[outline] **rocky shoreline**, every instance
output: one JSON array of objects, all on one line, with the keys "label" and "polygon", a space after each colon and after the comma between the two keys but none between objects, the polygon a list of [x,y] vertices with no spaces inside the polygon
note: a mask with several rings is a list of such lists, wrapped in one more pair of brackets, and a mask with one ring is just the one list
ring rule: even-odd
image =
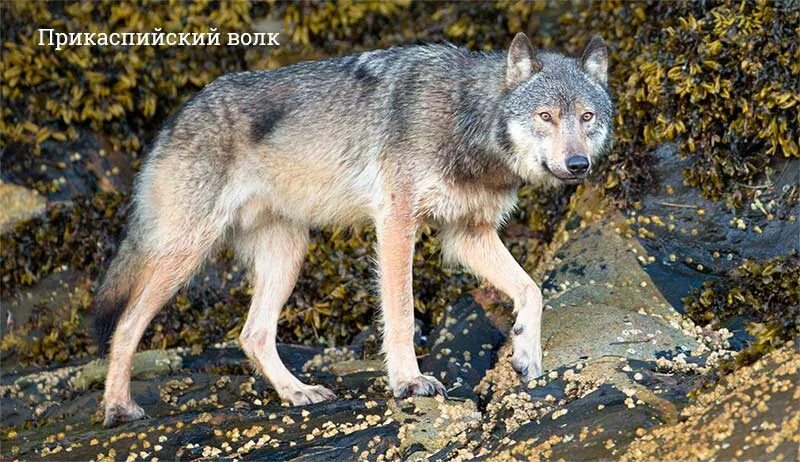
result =
[{"label": "rocky shoreline", "polygon": [[797,456],[800,385],[796,379],[800,355],[794,342],[713,385],[717,364],[734,356],[731,331],[698,327],[673,306],[650,276],[648,251],[629,231],[626,216],[588,187],[576,198],[542,264],[546,305],[543,329],[546,375],[523,385],[509,363],[511,347],[504,342],[511,315],[504,300],[484,286],[452,303],[434,326],[421,326],[417,340],[422,370],[439,378],[448,388],[449,398],[392,399],[386,388],[382,359],[376,349],[377,330],[368,329],[348,346],[335,348],[280,345],[280,354],[290,368],[304,380],[330,387],[340,399],[298,409],[282,404],[263,378],[257,377],[234,342],[212,345],[200,351],[184,348],[139,352],[134,367],[133,394],[151,418],[110,429],[101,428],[100,398],[105,364],[103,360],[85,361],[44,371],[4,371],[1,381],[2,457],[8,460],[158,460],[162,459],[313,460],[676,460],[700,460],[756,457],[762,454],[789,459]]}]

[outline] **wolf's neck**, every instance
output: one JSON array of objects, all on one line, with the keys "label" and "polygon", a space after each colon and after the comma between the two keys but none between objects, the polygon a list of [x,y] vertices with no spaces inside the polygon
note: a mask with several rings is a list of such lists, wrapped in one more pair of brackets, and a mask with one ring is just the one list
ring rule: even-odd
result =
[{"label": "wolf's neck", "polygon": [[505,123],[503,119],[503,90],[505,75],[505,54],[482,55],[481,64],[465,71],[454,116],[454,127],[455,142],[449,157],[449,170],[460,173],[463,177],[486,180],[487,174],[496,177],[491,179],[504,183],[513,183],[517,181],[516,175],[508,168],[503,160],[507,155],[508,150]]}]

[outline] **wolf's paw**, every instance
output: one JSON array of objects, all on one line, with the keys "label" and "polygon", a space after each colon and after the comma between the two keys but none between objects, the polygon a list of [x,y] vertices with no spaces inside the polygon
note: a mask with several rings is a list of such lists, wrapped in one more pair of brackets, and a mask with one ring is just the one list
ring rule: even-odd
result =
[{"label": "wolf's paw", "polygon": [[148,418],[148,416],[144,410],[137,404],[133,401],[123,404],[110,404],[105,407],[105,416],[103,424],[106,427],[112,427],[124,423],[146,418]]},{"label": "wolf's paw", "polygon": [[411,396],[428,396],[441,395],[447,398],[447,392],[444,386],[434,377],[426,375],[421,375],[406,381],[400,381],[394,389],[394,398],[405,398]]},{"label": "wolf's paw", "polygon": [[293,406],[303,406],[336,399],[336,394],[324,386],[318,385],[304,385],[300,388],[287,391],[282,398],[286,401],[290,402]]},{"label": "wolf's paw", "polygon": [[537,343],[526,337],[522,331],[513,338],[513,356],[511,362],[512,366],[520,375],[523,382],[527,382],[542,375],[542,355],[541,348],[537,346]]}]

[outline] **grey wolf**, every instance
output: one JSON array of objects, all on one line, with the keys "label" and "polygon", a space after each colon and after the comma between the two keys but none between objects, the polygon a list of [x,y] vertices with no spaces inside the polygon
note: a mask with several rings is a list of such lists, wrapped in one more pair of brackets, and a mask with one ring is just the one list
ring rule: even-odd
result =
[{"label": "grey wolf", "polygon": [[104,397],[105,426],[146,416],[130,395],[131,358],[149,322],[217,246],[229,243],[250,270],[254,294],[239,341],[252,364],[271,382],[281,399],[298,406],[336,398],[333,392],[322,386],[302,383],[280,362],[275,341],[280,311],[292,291],[306,251],[311,226],[374,224],[388,384],[395,396],[446,394],[443,384],[420,371],[414,351],[412,261],[416,232],[422,223],[431,223],[439,229],[445,259],[464,265],[513,299],[517,319],[512,331],[513,367],[527,380],[542,374],[541,331],[542,293],[501,242],[497,230],[515,207],[518,187],[525,182],[546,186],[582,181],[611,142],[613,106],[607,88],[608,51],[602,39],[596,36],[578,58],[534,50],[525,34],[517,34],[506,52],[473,52],[448,44],[399,47],[263,71],[235,73],[218,78],[185,104],[157,136],[135,183],[128,231],[98,290],[95,329],[101,346],[111,345]]}]

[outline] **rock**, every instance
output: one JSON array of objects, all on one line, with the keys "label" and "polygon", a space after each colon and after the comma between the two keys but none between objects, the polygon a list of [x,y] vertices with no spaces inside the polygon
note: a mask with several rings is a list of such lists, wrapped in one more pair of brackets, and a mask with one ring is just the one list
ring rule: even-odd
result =
[{"label": "rock", "polygon": [[330,372],[338,376],[348,375],[363,372],[384,372],[385,370],[383,360],[375,359],[370,360],[351,360],[334,363],[329,368]]},{"label": "rock", "polygon": [[16,224],[20,222],[43,214],[46,208],[47,200],[36,191],[20,186],[14,184],[6,183],[0,181],[0,235],[13,229]]},{"label": "rock", "polygon": [[[151,350],[136,353],[134,357],[131,375],[134,379],[154,377],[177,371],[182,368],[182,357],[173,350]],[[90,362],[80,368],[70,382],[73,388],[77,391],[86,390],[95,385],[103,385],[108,369],[108,359],[99,359]]]},{"label": "rock", "polygon": [[[356,335],[349,346],[362,350],[365,357],[378,357],[382,354],[381,347],[380,321],[377,320],[369,325]],[[415,318],[414,333],[414,343],[417,348],[424,347],[429,338],[423,332],[426,328],[421,320]]]},{"label": "rock", "polygon": [[427,344],[429,354],[420,360],[420,367],[423,373],[431,373],[444,384],[451,396],[475,398],[472,389],[483,377],[488,369],[492,367],[497,357],[496,353],[506,336],[490,322],[482,306],[476,303],[472,297],[466,296],[446,308],[445,315],[438,325],[433,329]]},{"label": "rock", "polygon": [[141,451],[153,456],[175,455],[182,460],[233,454],[241,460],[342,460],[364,451],[371,455],[389,453],[399,446],[398,433],[400,424],[387,413],[386,392],[383,381],[377,393],[364,389],[353,394],[326,371],[301,372],[317,356],[326,356],[322,348],[279,345],[279,353],[302,380],[311,383],[323,383],[338,392],[342,399],[300,408],[285,407],[264,379],[253,374],[244,355],[234,354],[234,346],[220,345],[194,355],[183,350],[147,351],[136,354],[132,395],[152,418],[109,429],[101,428],[100,389],[106,366],[100,361],[20,376],[1,387],[3,426],[12,425],[20,429],[26,421],[30,429],[16,431],[19,437],[2,446],[2,457],[48,457],[60,461],[68,451],[70,460],[95,459],[98,453],[125,455]]},{"label": "rock", "polygon": [[32,286],[23,288],[10,297],[0,297],[0,335],[8,332],[28,321],[38,307],[48,307],[49,311],[53,311],[55,307],[64,306],[69,303],[77,288],[81,287],[87,279],[85,274],[70,268],[64,270],[59,269],[50,274]]},{"label": "rock", "polygon": [[[510,326],[511,310],[493,307],[491,316],[469,295],[454,302],[434,325],[417,324],[416,341],[421,369],[438,377],[448,389],[451,399],[419,397],[397,400],[391,398],[377,345],[377,330],[367,329],[350,346],[333,348],[280,344],[277,350],[289,369],[305,382],[325,385],[339,395],[337,400],[299,408],[285,406],[265,379],[256,375],[235,341],[209,346],[194,354],[185,349],[137,353],[131,393],[152,418],[109,429],[101,428],[101,382],[106,370],[103,362],[77,363],[48,370],[17,371],[0,377],[1,457],[5,459],[96,460],[103,457],[122,458],[220,459],[301,461],[376,460],[560,459],[571,460],[618,459],[640,460],[691,459],[692,433],[702,434],[699,448],[727,460],[737,456],[721,445],[714,446],[715,416],[725,415],[724,424],[734,422],[730,447],[743,447],[756,432],[778,442],[775,454],[789,455],[796,429],[796,405],[788,400],[797,394],[797,350],[768,363],[754,365],[739,379],[729,377],[719,391],[690,403],[688,397],[714,363],[726,354],[723,341],[709,341],[710,332],[699,330],[676,310],[648,272],[648,249],[630,235],[623,215],[588,189],[558,235],[559,248],[547,250],[552,257],[544,286],[546,305],[543,330],[546,374],[524,385],[510,365],[510,346],[499,326]],[[733,402],[743,402],[766,423],[754,430],[732,414]],[[737,396],[736,386],[750,394]]]},{"label": "rock", "polygon": [[4,426],[11,427],[18,427],[24,425],[25,422],[33,420],[34,416],[32,410],[24,404],[26,403],[21,399],[8,396],[3,396],[0,400],[0,420],[2,420]]},{"label": "rock", "polygon": [[756,185],[758,198],[739,209],[731,210],[722,201],[713,201],[703,198],[697,189],[684,185],[682,171],[690,165],[690,159],[681,159],[675,144],[667,143],[654,150],[656,184],[640,199],[641,208],[628,211],[634,231],[650,255],[655,258],[654,263],[645,266],[653,281],[676,308],[682,309],[681,297],[711,277],[722,275],[741,264],[744,259],[763,260],[800,250],[800,202],[791,199],[791,192],[800,182],[800,159],[781,160],[774,165],[775,177],[761,185]]},{"label": "rock", "polygon": [[625,238],[615,231],[623,219],[617,212],[610,212],[607,217],[572,231],[570,239],[556,253],[556,266],[545,279],[544,288],[546,309],[543,316],[542,336],[545,355],[544,369],[553,369],[584,359],[611,355],[652,361],[662,352],[675,350],[688,352],[697,348],[696,340],[682,332],[680,328],[670,321],[680,321],[680,316],[656,287],[650,277],[643,269],[637,257],[647,253],[635,240]]},{"label": "rock", "polygon": [[74,126],[78,136],[76,140],[61,142],[51,139],[41,143],[41,153],[33,156],[28,146],[12,143],[5,147],[3,154],[4,167],[0,173],[0,180],[33,187],[44,193],[50,201],[66,201],[98,191],[110,191],[129,192],[132,185],[135,172],[134,153],[115,150],[107,135],[79,124]]},{"label": "rock", "polygon": [[626,461],[651,461],[674,460],[696,461],[707,460],[796,460],[800,451],[800,365],[800,352],[794,342],[790,342],[782,348],[769,354],[752,365],[744,367],[723,378],[713,388],[699,394],[694,403],[682,411],[680,421],[669,425],[652,428],[640,434],[619,460]]},{"label": "rock", "polygon": [[537,457],[548,460],[614,460],[643,429],[677,422],[680,410],[688,403],[687,392],[694,387],[696,376],[692,373],[664,369],[652,362],[645,362],[616,357],[605,357],[580,363],[568,368],[562,367],[529,386],[515,388],[509,393],[496,393],[486,407],[481,428],[466,436],[468,441],[475,442],[447,447],[433,456],[432,460],[449,460],[464,452],[494,460],[530,460]]},{"label": "rock", "polygon": [[[279,353],[288,366],[304,382],[324,385],[335,391],[340,399],[301,408],[285,407],[265,379],[253,374],[248,361],[234,342],[211,346],[196,354],[183,349],[138,352],[133,369],[132,395],[151,418],[110,429],[102,429],[101,389],[106,370],[106,361],[93,361],[42,373],[18,373],[13,381],[5,380],[0,392],[3,405],[3,425],[14,425],[18,436],[2,446],[2,457],[60,459],[68,452],[70,460],[96,459],[99,453],[125,457],[134,452],[148,458],[172,455],[179,459],[234,457],[243,460],[346,460],[362,457],[371,460],[423,457],[455,443],[465,444],[464,435],[480,426],[481,416],[476,399],[413,398],[401,401],[390,398],[381,357],[368,356],[360,345],[337,348],[279,345]],[[481,306],[468,297],[455,303],[427,338],[420,335],[421,347],[430,353],[421,359],[423,369],[444,378],[448,384],[462,383],[452,395],[464,394],[476,398],[472,387],[492,365],[504,337],[487,319]]]},{"label": "rock", "polygon": [[568,405],[545,414],[540,420],[529,423],[521,427],[508,437],[516,443],[506,447],[502,446],[496,450],[497,455],[507,452],[518,454],[523,457],[546,451],[549,459],[579,460],[609,460],[614,458],[615,448],[622,442],[617,442],[612,446],[605,442],[621,438],[633,439],[637,428],[646,428],[659,424],[658,413],[648,406],[638,406],[632,409],[624,403],[630,398],[616,387],[606,384]]},{"label": "rock", "polygon": [[[402,400],[393,400],[388,403],[388,408],[394,419],[401,423],[399,431],[399,451],[403,456],[404,460],[426,460],[428,455],[436,452],[451,443],[453,438],[460,436],[464,437],[468,431],[478,428],[481,423],[481,414],[477,409],[476,405],[472,400],[454,401],[446,401],[442,398],[415,397]],[[462,444],[467,442],[463,439]]]},{"label": "rock", "polygon": [[475,389],[485,404],[481,429],[473,432],[467,439],[476,443],[444,448],[436,456],[447,460],[466,453],[494,460],[517,459],[588,460],[617,458],[641,432],[659,425],[675,423],[702,371],[708,370],[707,357],[726,353],[720,349],[724,342],[711,342],[668,301],[645,270],[647,251],[636,239],[626,233],[625,216],[606,201],[598,202],[596,194],[590,188],[574,200],[575,210],[566,220],[566,225],[543,285],[546,309],[543,317],[544,376],[524,385],[508,363],[512,351],[508,344],[499,351],[500,360]]}]

